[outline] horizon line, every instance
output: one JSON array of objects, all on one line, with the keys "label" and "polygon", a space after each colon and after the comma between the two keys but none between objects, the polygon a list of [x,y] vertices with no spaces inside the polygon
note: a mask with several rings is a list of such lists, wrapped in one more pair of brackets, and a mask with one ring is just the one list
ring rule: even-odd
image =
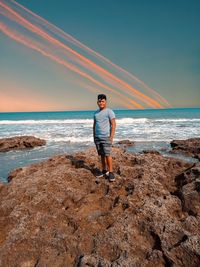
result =
[{"label": "horizon line", "polygon": [[[88,111],[89,112],[96,110],[97,109],[88,109],[90,110],[84,109],[86,110],[49,110],[33,111],[10,111],[0,112],[0,114],[9,113],[39,113],[44,112],[42,113],[55,112],[82,112],[80,111],[84,112]],[[177,107],[161,108],[153,108],[137,109],[126,109],[116,108],[112,108],[112,110],[117,111],[137,111],[154,110],[163,110],[180,109],[200,109],[200,105],[199,107]]]}]

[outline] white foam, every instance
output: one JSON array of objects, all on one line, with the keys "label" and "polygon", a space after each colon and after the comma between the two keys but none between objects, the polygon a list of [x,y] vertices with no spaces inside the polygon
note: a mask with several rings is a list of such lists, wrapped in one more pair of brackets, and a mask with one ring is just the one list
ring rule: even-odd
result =
[{"label": "white foam", "polygon": [[191,122],[197,121],[198,122],[199,121],[200,123],[200,119],[196,118],[190,119],[192,118],[178,118],[180,119],[176,118],[178,119],[155,119],[152,121],[163,122],[188,122],[193,121]]},{"label": "white foam", "polygon": [[140,123],[144,123],[149,121],[149,119],[145,118],[124,118],[120,119],[117,119],[117,123],[120,124],[129,124]]},{"label": "white foam", "polygon": [[[62,120],[0,120],[0,125],[18,124],[86,124],[90,125],[93,123],[93,119],[66,119]],[[120,124],[131,124],[138,123],[155,122],[200,122],[200,119],[196,118],[193,119],[189,118],[165,119],[158,119],[138,118],[120,118],[122,119],[117,119],[117,123]]]},{"label": "white foam", "polygon": [[59,142],[76,143],[84,143],[93,142],[93,138],[92,136],[78,137],[75,136],[71,137],[65,137],[61,138],[59,137],[49,138],[47,139],[48,141]]},{"label": "white foam", "polygon": [[[93,119],[67,119],[65,120],[2,120],[0,121],[0,125],[18,124],[86,124],[90,125],[93,123]],[[140,122],[144,123],[150,120],[146,118],[120,118],[122,119],[117,119],[117,123],[120,124],[127,124],[142,123]]]},{"label": "white foam", "polygon": [[0,124],[32,124],[87,124],[85,123],[90,124],[94,121],[91,119],[70,119],[66,120],[4,120],[0,121]]},{"label": "white foam", "polygon": [[[46,140],[49,142],[61,142],[82,143],[93,142],[92,131],[93,118],[87,119],[76,119],[34,120],[4,120],[0,121],[0,138],[19,135],[33,135]],[[130,117],[126,118],[118,118],[117,121],[116,136],[119,140],[124,139],[139,140],[144,141],[146,140],[151,141],[167,141],[173,139],[181,139],[199,136],[200,126],[200,119],[180,118],[154,119],[142,118],[133,118]]]}]

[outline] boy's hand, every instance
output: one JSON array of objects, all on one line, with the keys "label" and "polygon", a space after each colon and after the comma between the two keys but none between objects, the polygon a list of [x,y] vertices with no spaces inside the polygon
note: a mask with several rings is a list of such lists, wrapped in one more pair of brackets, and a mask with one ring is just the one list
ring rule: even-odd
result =
[{"label": "boy's hand", "polygon": [[113,142],[113,137],[110,137],[110,140],[112,144]]}]

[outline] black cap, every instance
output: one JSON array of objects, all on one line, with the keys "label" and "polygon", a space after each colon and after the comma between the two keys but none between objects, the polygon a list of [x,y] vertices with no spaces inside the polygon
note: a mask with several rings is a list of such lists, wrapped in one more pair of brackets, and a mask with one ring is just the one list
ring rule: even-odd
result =
[{"label": "black cap", "polygon": [[106,99],[105,100],[107,99],[105,94],[99,94],[97,97],[98,100]]}]

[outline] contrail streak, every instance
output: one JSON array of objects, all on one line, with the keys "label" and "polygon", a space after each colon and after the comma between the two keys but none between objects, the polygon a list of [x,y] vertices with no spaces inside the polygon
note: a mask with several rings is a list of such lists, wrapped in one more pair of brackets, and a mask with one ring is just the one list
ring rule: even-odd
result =
[{"label": "contrail streak", "polygon": [[92,67],[92,69],[96,69],[98,74],[98,72],[100,72],[117,82],[121,85],[126,88],[135,93],[140,100],[148,104],[153,107],[159,108],[163,107],[156,101],[138,91],[125,82],[121,80],[99,66],[94,63],[90,60],[86,58],[67,46],[62,43],[45,32],[37,26],[34,25],[13,10],[8,6],[0,2],[0,6],[1,5],[13,15],[14,15],[17,20],[18,24],[19,23],[26,28],[39,35],[50,42],[60,47],[65,49]]},{"label": "contrail streak", "polygon": [[87,46],[82,43],[70,35],[66,33],[62,30],[49,22],[43,18],[36,14],[31,11],[13,0],[12,2],[13,2],[18,6],[30,14],[35,18],[38,20],[52,32],[60,36],[70,42],[76,45],[80,48],[87,51],[92,55],[96,57],[106,63],[118,70],[126,75],[130,78],[135,80],[142,85],[151,92],[156,95],[156,96],[160,101],[164,103],[168,106],[170,107],[171,106],[167,100],[165,99],[154,90],[148,86],[142,81],[132,74],[125,70],[119,66],[115,64],[105,57],[95,51],[91,49]]},{"label": "contrail streak", "polygon": [[[105,89],[114,93],[114,92],[126,101],[126,107],[130,108],[133,105],[138,108],[144,109],[143,108],[143,107],[135,101],[128,98],[111,88],[97,81],[91,77],[87,74],[81,71],[72,65],[61,59],[43,50],[41,47],[37,46],[38,45],[37,43],[18,33],[16,33],[8,28],[5,24],[1,23],[0,24],[0,30],[5,34],[16,41],[17,41],[34,50],[49,58],[57,63],[62,65],[75,72],[99,86]],[[127,105],[127,101],[131,103]]]},{"label": "contrail streak", "polygon": [[82,43],[70,35],[66,33],[62,30],[49,22],[43,18],[36,14],[31,11],[13,0],[12,2],[13,2],[18,6],[33,16],[35,19],[40,21],[40,23],[47,27],[52,32],[58,35],[64,39],[68,41],[82,49],[87,51],[90,54],[101,60],[121,72],[128,76],[129,78],[134,80],[141,84],[143,86],[152,93],[156,95],[157,99],[169,107],[171,107],[171,106],[167,100],[165,99],[154,90],[148,86],[142,81],[135,76],[119,66],[115,64],[105,57],[95,51],[91,49],[87,46]]},{"label": "contrail streak", "polygon": [[[41,44],[37,43],[34,47],[30,47],[30,42],[29,42],[29,47],[35,50],[70,69],[72,71],[87,79],[98,86],[107,90],[117,95],[126,99],[126,106],[130,106],[127,102],[131,103],[131,104],[138,108],[144,108],[142,105],[126,96],[124,94],[128,94],[132,97],[136,98],[145,103],[151,107],[156,108],[162,108],[163,106],[157,101],[139,91],[126,82],[95,63],[89,59],[74,50],[50,35],[41,28],[39,26],[35,25],[15,11],[10,7],[4,3],[0,1],[0,6],[4,8],[3,12],[0,10],[1,13],[8,18],[16,22],[25,28],[36,34],[44,39],[44,40],[60,49],[68,58],[98,76],[105,81],[106,81],[111,85],[111,87],[101,82],[97,80],[76,66],[56,56],[51,53],[44,50],[44,45],[41,49]],[[16,5],[30,14],[37,20],[45,26],[47,26],[50,30],[58,35],[59,34],[68,41],[89,52],[93,55],[105,62],[116,69],[126,74],[126,76],[135,80],[151,91],[161,103],[164,103],[169,106],[167,101],[163,98],[156,92],[134,76],[113,63],[107,59],[81,43],[71,36],[65,33],[61,30],[16,2],[12,1]],[[1,27],[4,31],[5,35],[7,30],[7,35],[19,42],[21,41],[10,31],[12,30],[5,29],[5,25]],[[119,93],[116,89],[110,88],[112,87],[116,87],[123,92]],[[21,40],[25,41],[25,36]],[[14,39],[11,35],[16,37]],[[125,88],[129,90],[124,91]]]}]

